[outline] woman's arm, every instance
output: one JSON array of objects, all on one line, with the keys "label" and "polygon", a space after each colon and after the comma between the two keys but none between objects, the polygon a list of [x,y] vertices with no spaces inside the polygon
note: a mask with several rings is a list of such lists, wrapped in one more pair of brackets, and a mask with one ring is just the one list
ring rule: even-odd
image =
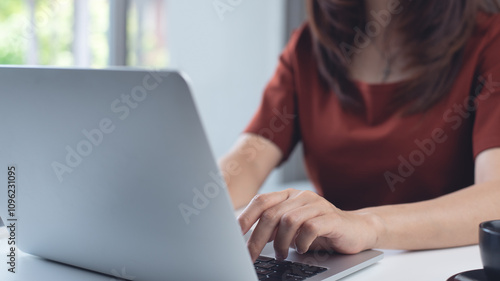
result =
[{"label": "woman's arm", "polygon": [[249,251],[254,259],[258,256],[267,242],[274,240],[274,246],[278,258],[287,258],[288,248],[293,246],[300,253],[319,247],[334,250],[338,252],[350,254],[373,248],[389,248],[415,250],[459,246],[477,243],[479,222],[500,218],[500,149],[490,149],[480,154],[476,161],[476,184],[468,188],[431,200],[416,203],[375,207],[354,211],[343,211],[338,209],[319,195],[313,193],[294,190],[288,190],[256,196],[238,219],[245,234],[255,222],[259,221],[248,242]]},{"label": "woman's arm", "polygon": [[282,153],[278,147],[270,141],[262,137],[251,134],[244,134],[229,153],[219,161],[219,166],[224,176],[230,195],[232,199],[234,208],[240,208],[246,206],[257,193],[262,184],[273,169],[278,165],[282,158]]},{"label": "woman's arm", "polygon": [[436,199],[412,204],[376,207],[357,211],[370,213],[379,217],[383,226],[377,242],[373,247],[380,248],[411,249],[423,249],[449,247],[478,243],[478,226],[481,221],[500,219],[500,149],[490,149],[480,154],[476,160],[476,184],[470,187]]}]

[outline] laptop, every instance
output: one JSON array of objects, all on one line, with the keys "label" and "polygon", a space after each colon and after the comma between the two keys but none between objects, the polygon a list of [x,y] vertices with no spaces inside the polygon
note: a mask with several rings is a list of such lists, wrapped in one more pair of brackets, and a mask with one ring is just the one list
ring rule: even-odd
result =
[{"label": "laptop", "polygon": [[0,126],[3,131],[0,137],[2,169],[14,172],[10,178],[15,184],[15,206],[12,214],[7,214],[6,192],[1,192],[0,216],[16,220],[18,246],[21,251],[50,260],[112,276],[126,271],[120,278],[145,281],[184,280],[252,281],[261,280],[336,280],[379,261],[382,257],[382,252],[371,250],[355,255],[345,255],[314,252],[300,255],[291,249],[287,262],[274,260],[273,246],[268,243],[257,263],[253,264],[247,250],[244,238],[238,225],[226,187],[216,164],[185,76],[175,71],[58,69],[52,68],[0,67],[0,80],[3,98],[0,104]]}]

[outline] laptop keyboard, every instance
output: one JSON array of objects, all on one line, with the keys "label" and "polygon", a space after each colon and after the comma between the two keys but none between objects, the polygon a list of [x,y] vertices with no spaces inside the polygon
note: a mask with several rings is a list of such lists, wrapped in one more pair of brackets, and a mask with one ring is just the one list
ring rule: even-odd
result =
[{"label": "laptop keyboard", "polygon": [[254,264],[259,280],[276,281],[295,281],[304,280],[327,270],[326,268],[313,266],[294,262],[286,261],[279,261],[273,258],[263,256],[259,256],[259,257]]}]

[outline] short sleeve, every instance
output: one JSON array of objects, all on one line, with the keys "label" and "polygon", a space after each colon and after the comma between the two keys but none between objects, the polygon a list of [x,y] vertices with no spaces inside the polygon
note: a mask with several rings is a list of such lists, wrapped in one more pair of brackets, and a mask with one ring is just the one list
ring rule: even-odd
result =
[{"label": "short sleeve", "polygon": [[490,25],[491,31],[486,38],[486,44],[482,53],[482,57],[479,62],[478,81],[481,88],[480,94],[477,96],[476,101],[477,106],[473,132],[473,148],[474,158],[478,156],[482,151],[492,148],[500,148],[500,18],[498,15]]},{"label": "short sleeve", "polygon": [[298,39],[303,31],[304,27],[294,33],[288,44],[280,56],[277,68],[274,75],[265,88],[259,108],[244,131],[244,133],[249,133],[259,135],[267,139],[276,144],[283,154],[281,163],[287,160],[296,145],[300,139],[298,109],[296,88],[296,84],[294,78],[294,69],[296,52]]}]

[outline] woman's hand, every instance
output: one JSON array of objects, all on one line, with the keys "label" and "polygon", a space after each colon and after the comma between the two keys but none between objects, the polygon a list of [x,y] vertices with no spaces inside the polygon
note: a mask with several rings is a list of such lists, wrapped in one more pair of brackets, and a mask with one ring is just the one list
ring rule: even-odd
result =
[{"label": "woman's hand", "polygon": [[310,250],[333,250],[340,253],[353,254],[368,249],[374,248],[383,227],[380,219],[374,215],[358,211],[348,212],[340,210],[325,199],[313,192],[288,189],[283,191],[266,194],[256,195],[238,219],[242,230],[245,235],[257,221],[259,221],[247,244],[253,261],[258,257],[267,243],[273,241],[277,259],[287,259],[289,247],[295,248],[299,253],[304,253]]}]

